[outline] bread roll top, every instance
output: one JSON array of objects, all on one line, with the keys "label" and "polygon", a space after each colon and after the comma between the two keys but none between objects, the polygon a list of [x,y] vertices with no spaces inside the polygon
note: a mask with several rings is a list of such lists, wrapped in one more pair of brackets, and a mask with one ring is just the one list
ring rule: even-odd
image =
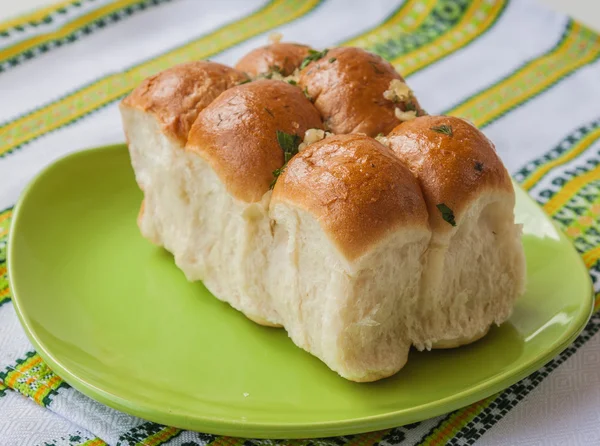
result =
[{"label": "bread roll top", "polygon": [[514,202],[514,192],[509,174],[499,158],[491,141],[480,131],[465,120],[459,118],[446,116],[422,116],[397,126],[387,137],[388,145],[408,167],[419,181],[430,215],[430,225],[433,230],[447,232],[453,229],[451,212],[457,225],[460,221],[461,215],[470,202],[486,191],[499,191],[509,193]]},{"label": "bread roll top", "polygon": [[182,145],[186,143],[189,131],[199,112],[205,108],[224,91],[248,79],[247,75],[240,71],[219,63],[204,61],[196,61],[175,66],[146,79],[122,101],[122,106],[133,108],[153,114],[160,123],[165,134],[179,141]]},{"label": "bread roll top", "polygon": [[284,76],[289,76],[299,67],[304,59],[308,54],[310,48],[305,45],[293,43],[275,43],[252,50],[236,63],[235,68],[248,74],[253,77],[270,73],[276,72]]},{"label": "bread roll top", "polygon": [[363,135],[335,135],[310,145],[291,160],[277,181],[272,197],[271,206],[284,202],[297,206],[313,215],[349,261],[355,260],[367,252],[370,247],[381,240],[392,231],[400,227],[419,227],[427,230],[427,210],[417,182],[410,172],[397,158],[392,151],[375,140]]},{"label": "bread roll top", "polygon": [[373,137],[381,133],[386,134],[401,122],[396,116],[396,107],[401,110],[414,109],[416,113],[421,110],[415,97],[385,99],[384,93],[389,90],[393,80],[404,81],[391,64],[379,56],[358,48],[348,47],[331,49],[321,59],[313,61],[300,71],[299,84],[308,94],[322,115],[326,127],[336,134],[363,133]]},{"label": "bread roll top", "polygon": [[268,190],[274,178],[273,172],[284,164],[284,153],[278,142],[277,131],[298,136],[301,141],[306,130],[312,128],[323,128],[319,113],[298,88],[281,81],[263,79],[237,86],[224,92],[199,114],[191,129],[186,150],[198,154],[208,161],[233,196],[247,202],[258,202]]}]

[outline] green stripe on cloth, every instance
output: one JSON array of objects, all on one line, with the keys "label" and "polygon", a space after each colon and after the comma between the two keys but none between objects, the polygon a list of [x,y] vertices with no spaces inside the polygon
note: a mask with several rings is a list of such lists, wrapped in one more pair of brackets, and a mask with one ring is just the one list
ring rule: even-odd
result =
[{"label": "green stripe on cloth", "polygon": [[66,13],[67,11],[81,6],[86,1],[78,0],[69,0],[67,1],[61,1],[47,7],[38,9],[30,13],[21,15],[13,19],[0,22],[0,37],[6,37],[12,32],[23,32],[28,28],[37,26],[41,24],[46,24],[51,23],[56,15]]},{"label": "green stripe on cloth", "polygon": [[408,77],[466,46],[491,29],[497,22],[508,4],[508,0],[501,0],[490,2],[486,0],[458,1],[444,0],[437,3],[429,18],[411,35],[402,34],[393,39],[386,45],[375,46],[374,50],[390,60],[400,73]]},{"label": "green stripe on cloth", "polygon": [[9,288],[7,268],[6,262],[7,256],[7,240],[12,214],[12,208],[10,208],[0,212],[0,306],[10,301],[11,297]]},{"label": "green stripe on cloth", "polygon": [[91,34],[95,30],[102,29],[111,24],[133,15],[138,11],[144,10],[150,7],[171,1],[172,0],[118,0],[93,10],[66,23],[57,30],[37,35],[19,42],[12,46],[0,50],[0,72],[4,71],[36,56],[47,52],[54,48],[77,41],[83,36]]},{"label": "green stripe on cloth", "polygon": [[147,422],[126,432],[119,437],[119,443],[140,445],[147,446],[159,446],[167,442],[181,434],[182,430],[176,428],[164,426],[153,422]]},{"label": "green stripe on cloth", "polygon": [[595,62],[600,56],[600,36],[579,24],[570,20],[562,37],[553,49],[523,65],[520,69],[470,97],[445,112],[447,114],[462,117],[471,121],[478,127],[485,127],[515,108],[521,106],[553,86],[582,67]]},{"label": "green stripe on cloth", "polygon": [[95,439],[88,440],[83,443],[82,443],[77,446],[108,446],[104,441],[99,438],[95,438]]},{"label": "green stripe on cloth", "polygon": [[0,380],[8,387],[30,398],[38,404],[44,407],[48,406],[60,388],[68,388],[68,384],[55,374],[50,369],[36,352],[31,351],[23,358],[16,360],[13,365],[0,372]]},{"label": "green stripe on cloth", "polygon": [[6,155],[23,144],[31,141],[42,135],[67,125],[86,115],[120,99],[147,77],[174,65],[192,60],[205,59],[245,40],[303,16],[313,10],[320,4],[321,0],[273,0],[265,6],[250,15],[161,55],[130,68],[124,72],[108,75],[56,101],[8,123],[0,128],[0,156]]},{"label": "green stripe on cloth", "polygon": [[544,155],[528,163],[519,170],[514,176],[517,181],[521,183],[521,186],[527,190],[531,190],[537,183],[548,175],[552,170],[576,159],[584,153],[600,136],[600,117],[576,129],[559,142],[553,149]]},{"label": "green stripe on cloth", "polygon": [[411,33],[420,26],[429,16],[432,10],[435,6],[438,0],[406,0],[390,15],[380,24],[373,29],[347,40],[342,44],[345,46],[352,46],[369,49],[374,52],[377,45],[383,45],[400,34]]},{"label": "green stripe on cloth", "polygon": [[6,395],[8,387],[4,384],[2,380],[0,380],[0,398]]}]

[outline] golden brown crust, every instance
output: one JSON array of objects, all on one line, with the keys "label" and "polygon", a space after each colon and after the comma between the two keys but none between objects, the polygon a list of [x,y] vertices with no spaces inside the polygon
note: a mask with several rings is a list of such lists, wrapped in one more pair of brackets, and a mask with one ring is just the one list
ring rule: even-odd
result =
[{"label": "golden brown crust", "polygon": [[[515,195],[509,174],[496,153],[494,146],[488,138],[471,124],[460,118],[444,116],[422,116],[397,126],[388,136],[387,140],[390,147],[409,168],[418,179],[429,210],[431,227],[435,230],[450,231],[453,227],[442,218],[442,214],[436,206],[443,203],[453,211],[457,224],[468,203],[484,190],[502,190]],[[446,126],[451,129],[452,135],[446,134],[441,126]]]},{"label": "golden brown crust", "polygon": [[130,107],[152,113],[160,122],[165,133],[169,136],[176,139],[183,145],[187,140],[189,131],[199,112],[207,106],[224,91],[249,78],[242,72],[227,66],[213,62],[201,61],[196,61],[175,66],[146,79],[122,101],[122,106]]},{"label": "golden brown crust", "polygon": [[186,150],[198,153],[209,162],[221,179],[230,193],[239,199],[248,202],[259,201],[268,190],[273,178],[273,171],[281,167],[285,161],[283,151],[277,142],[277,130],[303,137],[306,130],[310,128],[323,128],[319,113],[298,88],[281,81],[263,79],[231,88],[222,94],[199,114],[191,129]]},{"label": "golden brown crust", "polygon": [[395,156],[392,151],[375,140],[363,135],[335,135],[313,144],[292,159],[276,183],[272,198],[272,206],[278,202],[287,202],[295,205],[314,215],[348,260],[353,260],[361,256],[370,247],[400,225],[427,228],[427,210],[417,182],[410,172]]},{"label": "golden brown crust", "polygon": [[292,74],[296,68],[299,68],[303,60],[308,54],[310,47],[304,45],[293,43],[274,43],[269,45],[255,49],[248,53],[238,61],[235,68],[248,74],[254,77],[259,75],[277,71],[284,76],[288,76]]},{"label": "golden brown crust", "polygon": [[[386,134],[401,122],[395,115],[395,108],[406,109],[406,102],[395,103],[384,98],[384,92],[388,90],[393,79],[403,80],[390,63],[379,56],[358,48],[349,47],[331,49],[323,58],[308,65],[300,72],[299,86],[306,88],[316,107],[322,115],[326,126],[335,134],[364,133],[373,137],[381,133]],[[418,101],[414,97],[411,101],[420,112]]]}]

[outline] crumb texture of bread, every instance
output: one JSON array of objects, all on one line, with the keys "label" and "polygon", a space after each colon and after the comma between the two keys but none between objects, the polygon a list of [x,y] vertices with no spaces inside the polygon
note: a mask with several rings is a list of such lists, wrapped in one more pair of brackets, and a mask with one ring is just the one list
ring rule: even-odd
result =
[{"label": "crumb texture of bread", "polygon": [[526,272],[520,225],[514,224],[515,195],[510,177],[490,140],[472,124],[455,117],[425,115],[413,91],[391,64],[376,55],[355,47],[316,51],[307,46],[280,42],[276,35],[271,44],[247,53],[234,68],[204,60],[175,66],[143,81],[119,106],[135,178],[144,196],[137,219],[141,234],[154,244],[168,250],[189,281],[202,281],[213,295],[262,325],[285,328],[293,342],[349,381],[370,382],[394,375],[407,363],[409,349],[454,348],[483,338],[492,325],[506,322],[525,287]]},{"label": "crumb texture of bread", "polygon": [[291,160],[275,187],[270,208],[274,226],[274,246],[267,282],[278,313],[295,343],[318,357],[345,378],[360,382],[377,380],[395,373],[405,364],[410,346],[424,255],[431,236],[427,223],[428,215],[418,184],[407,169],[387,147],[364,135],[339,135],[329,137],[312,145]]},{"label": "crumb texture of bread", "polygon": [[526,273],[524,252],[521,241],[521,227],[514,223],[515,194],[509,175],[498,156],[492,143],[477,129],[466,121],[459,118],[443,116],[423,116],[398,126],[386,138],[390,147],[408,167],[419,181],[429,212],[429,221],[433,236],[428,252],[420,300],[420,311],[423,323],[421,336],[414,341],[417,348],[429,348],[436,343],[450,342],[454,339],[475,338],[493,323],[500,324],[510,317],[515,299],[524,292]]}]

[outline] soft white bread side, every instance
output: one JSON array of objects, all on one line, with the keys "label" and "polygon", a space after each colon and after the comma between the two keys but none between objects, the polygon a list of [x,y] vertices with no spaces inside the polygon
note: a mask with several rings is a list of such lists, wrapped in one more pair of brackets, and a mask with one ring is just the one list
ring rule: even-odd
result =
[{"label": "soft white bread side", "polygon": [[189,158],[189,173],[186,178],[190,197],[188,207],[191,211],[189,218],[193,231],[183,255],[177,261],[189,280],[202,280],[209,290],[219,298],[226,301],[256,322],[267,325],[280,325],[279,317],[271,306],[269,296],[264,287],[263,273],[266,269],[272,240],[268,209],[273,171],[284,165],[284,153],[277,140],[277,131],[300,136],[308,129],[322,127],[319,114],[299,89],[284,82],[268,80],[261,80],[231,88],[222,94],[199,114],[191,129],[185,151]]},{"label": "soft white bread side", "polygon": [[413,341],[418,349],[437,347],[446,348],[470,342],[483,336],[493,323],[500,324],[510,317],[515,299],[525,291],[525,263],[520,226],[514,223],[515,195],[509,175],[496,153],[493,144],[476,128],[463,119],[441,116],[423,116],[399,125],[387,137],[388,144],[419,181],[429,212],[429,220],[433,233],[427,256],[427,263],[419,300],[419,315],[423,329]]},{"label": "soft white bread side", "polygon": [[[183,126],[190,134],[175,134],[165,125],[164,106],[158,113],[156,108],[150,111],[139,105],[139,92],[135,91],[121,106],[125,130],[128,137],[133,167],[146,199],[138,220],[142,234],[174,254],[175,262],[189,280],[201,280],[214,295],[241,311],[254,321],[267,325],[279,325],[279,318],[272,308],[260,273],[265,270],[272,237],[268,217],[269,187],[274,171],[284,164],[284,154],[277,141],[276,130],[302,136],[307,128],[321,128],[320,115],[298,88],[282,82],[264,80],[236,86],[236,82],[215,83],[210,91],[210,102],[197,106],[193,124]],[[144,98],[147,102],[160,100],[166,88],[156,81],[150,92],[143,83]],[[207,85],[197,79],[203,71],[191,73],[198,84]],[[234,77],[245,79],[245,75],[239,73]],[[179,86],[188,85],[180,79]]]},{"label": "soft white bread side", "polygon": [[[244,73],[218,63],[202,61],[196,61],[175,66],[146,79],[121,102],[120,110],[132,164],[138,184],[144,193],[144,201],[141,206],[138,223],[143,236],[174,253],[182,250],[180,246],[186,244],[186,238],[170,228],[172,221],[185,221],[186,196],[183,176],[179,174],[184,168],[183,148],[187,141],[189,131],[198,114],[224,91],[248,79]],[[187,222],[187,232],[191,231],[191,225]]]},{"label": "soft white bread side", "polygon": [[424,255],[430,239],[426,207],[416,180],[390,150],[371,138],[361,135],[337,135],[311,145],[291,160],[276,184],[271,201],[270,214],[274,221],[274,250],[271,257],[267,279],[274,305],[291,338],[296,344],[318,357],[345,378],[358,382],[372,381],[394,374],[405,364],[411,343],[413,325],[417,322],[413,317],[418,295]]}]

